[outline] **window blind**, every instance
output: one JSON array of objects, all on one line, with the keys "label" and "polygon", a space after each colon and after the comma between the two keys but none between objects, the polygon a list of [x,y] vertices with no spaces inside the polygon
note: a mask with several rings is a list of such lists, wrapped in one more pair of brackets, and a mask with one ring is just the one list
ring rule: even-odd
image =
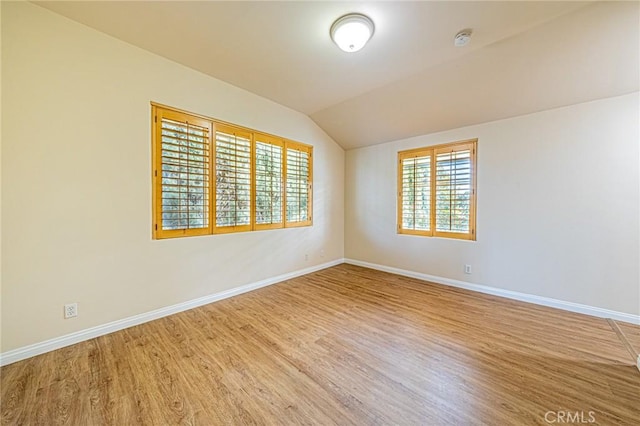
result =
[{"label": "window blind", "polygon": [[209,176],[210,160],[210,141],[211,129],[209,124],[204,120],[184,114],[166,111],[159,114],[155,119],[158,124],[156,137],[160,143],[156,146],[160,149],[156,154],[160,159],[154,173],[157,182],[156,187],[159,218],[156,223],[156,231],[167,234],[195,235],[208,232],[210,225],[210,180]]},{"label": "window blind", "polygon": [[283,167],[284,163],[283,152],[283,142],[261,135],[256,135],[255,152],[255,221],[257,229],[274,228],[283,226]]},{"label": "window blind", "polygon": [[436,150],[436,189],[435,193],[436,201],[436,231],[442,232],[465,233],[470,233],[470,214],[472,189],[471,184],[471,147],[457,147],[457,149]]},{"label": "window blind", "polygon": [[310,195],[311,187],[310,183],[311,171],[310,164],[311,152],[309,147],[292,144],[287,144],[286,171],[286,221],[288,226],[310,224],[311,220],[311,204]]},{"label": "window blind", "polygon": [[398,232],[410,234],[475,240],[475,166],[477,139],[449,144],[415,149],[398,153]]},{"label": "window blind", "polygon": [[425,155],[415,157],[405,158],[401,160],[402,174],[402,202],[401,209],[402,225],[403,229],[430,231],[431,227],[431,158],[430,153]]},{"label": "window blind", "polygon": [[239,232],[312,225],[312,146],[289,140],[180,110],[152,103],[152,227],[153,238],[159,239],[220,233]]},{"label": "window blind", "polygon": [[215,196],[216,220],[215,224],[216,228],[234,228],[226,231],[238,230],[246,230],[251,224],[251,135],[236,129],[216,125],[215,138],[215,165],[216,179]]}]

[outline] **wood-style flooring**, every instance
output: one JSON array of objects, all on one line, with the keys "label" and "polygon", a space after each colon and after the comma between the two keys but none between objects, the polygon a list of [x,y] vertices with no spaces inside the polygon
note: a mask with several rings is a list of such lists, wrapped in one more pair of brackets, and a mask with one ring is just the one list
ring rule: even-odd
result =
[{"label": "wood-style flooring", "polygon": [[[1,424],[30,425],[169,425],[176,424],[221,425],[287,425],[292,424],[341,425],[492,425],[567,424],[566,419],[603,424],[640,425],[640,373],[615,331],[606,320],[442,286],[349,265],[341,265],[2,367],[1,372]],[[625,325],[631,334],[636,328]]]}]

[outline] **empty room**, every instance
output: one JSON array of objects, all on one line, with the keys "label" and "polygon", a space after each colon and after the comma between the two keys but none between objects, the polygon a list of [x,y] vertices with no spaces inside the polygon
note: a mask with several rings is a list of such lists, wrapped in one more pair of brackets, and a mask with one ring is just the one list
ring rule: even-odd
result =
[{"label": "empty room", "polygon": [[1,43],[0,200],[0,425],[483,425],[640,425],[640,1],[591,1],[0,1]]}]

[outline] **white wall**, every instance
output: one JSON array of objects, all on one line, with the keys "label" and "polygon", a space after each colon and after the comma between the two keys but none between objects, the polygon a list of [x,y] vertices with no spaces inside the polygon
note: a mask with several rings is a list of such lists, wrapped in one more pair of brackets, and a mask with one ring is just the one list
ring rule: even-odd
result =
[{"label": "white wall", "polygon": [[[484,124],[348,151],[346,157],[345,218],[345,257],[426,274],[603,308],[636,315],[640,315],[639,228],[639,144],[639,94],[626,95]],[[454,141],[478,137],[478,193],[477,242],[472,242],[396,234],[396,173],[397,151]],[[473,272],[470,276],[463,273],[463,264],[472,264]]]},{"label": "white wall", "polygon": [[[2,352],[40,341],[343,257],[344,151],[304,115],[120,41],[29,3],[2,2],[2,238]],[[156,241],[151,240],[151,216],[150,101],[155,101],[314,145],[314,227]],[[63,303],[79,302],[79,317],[67,321],[62,318]]]}]

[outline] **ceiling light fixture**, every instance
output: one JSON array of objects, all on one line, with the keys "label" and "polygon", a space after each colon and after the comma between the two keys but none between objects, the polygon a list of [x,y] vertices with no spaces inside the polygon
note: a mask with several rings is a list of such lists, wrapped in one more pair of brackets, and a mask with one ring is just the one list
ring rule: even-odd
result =
[{"label": "ceiling light fixture", "polygon": [[374,23],[370,18],[364,15],[355,13],[351,13],[343,16],[336,20],[331,26],[330,33],[332,39],[340,49],[346,52],[356,52],[363,48],[364,46],[372,36],[374,32]]},{"label": "ceiling light fixture", "polygon": [[467,45],[470,40],[472,34],[472,30],[470,29],[465,29],[460,31],[455,35],[454,40],[454,45],[457,47],[461,47]]}]

